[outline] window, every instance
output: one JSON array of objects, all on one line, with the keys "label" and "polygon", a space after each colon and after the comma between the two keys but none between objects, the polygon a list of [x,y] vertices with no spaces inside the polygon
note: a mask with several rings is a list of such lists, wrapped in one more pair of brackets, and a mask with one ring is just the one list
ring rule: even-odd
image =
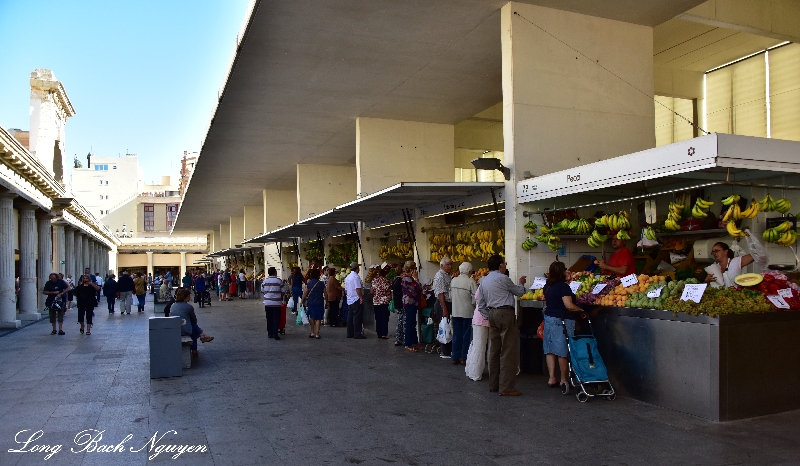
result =
[{"label": "window", "polygon": [[168,230],[172,228],[176,219],[178,210],[178,204],[167,204],[167,208],[166,212],[167,218],[167,228]]},{"label": "window", "polygon": [[102,200],[104,196],[102,195],[100,195],[100,199]]},{"label": "window", "polygon": [[100,185],[103,185],[103,181],[101,179],[100,181]]},{"label": "window", "polygon": [[687,99],[659,96],[654,96],[655,116],[655,125],[656,147],[697,137],[696,130],[686,119],[693,121],[696,108],[696,101],[691,99]]},{"label": "window", "polygon": [[117,169],[117,166],[115,165],[114,164],[113,169]]},{"label": "window", "polygon": [[106,164],[95,164],[94,167],[96,171],[107,171],[108,169],[108,165]]},{"label": "window", "polygon": [[154,204],[144,204],[144,231],[154,231]]}]

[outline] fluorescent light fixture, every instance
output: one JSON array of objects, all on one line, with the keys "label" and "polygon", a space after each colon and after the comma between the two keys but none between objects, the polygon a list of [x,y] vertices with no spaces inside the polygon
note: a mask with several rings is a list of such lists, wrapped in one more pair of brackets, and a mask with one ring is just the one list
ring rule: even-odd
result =
[{"label": "fluorescent light fixture", "polygon": [[405,224],[403,223],[405,222],[397,222],[389,224],[383,225],[382,225],[370,228],[372,230],[388,227]]},{"label": "fluorescent light fixture", "polygon": [[[425,217],[426,218],[431,218],[459,212],[471,210],[486,207],[494,205],[492,203],[488,203],[486,204],[480,205],[452,211],[450,211]],[[504,204],[504,201],[499,201],[496,203],[500,204]]]}]

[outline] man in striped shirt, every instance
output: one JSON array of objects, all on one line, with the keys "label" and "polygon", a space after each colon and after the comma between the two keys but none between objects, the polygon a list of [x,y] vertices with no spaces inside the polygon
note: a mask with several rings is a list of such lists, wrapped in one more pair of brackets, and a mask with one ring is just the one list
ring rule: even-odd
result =
[{"label": "man in striped shirt", "polygon": [[264,303],[268,330],[268,338],[273,338],[280,341],[279,333],[280,317],[281,308],[286,291],[282,280],[277,277],[277,271],[275,267],[269,267],[268,272],[268,277],[263,282],[261,286],[261,291],[263,294],[263,305]]}]

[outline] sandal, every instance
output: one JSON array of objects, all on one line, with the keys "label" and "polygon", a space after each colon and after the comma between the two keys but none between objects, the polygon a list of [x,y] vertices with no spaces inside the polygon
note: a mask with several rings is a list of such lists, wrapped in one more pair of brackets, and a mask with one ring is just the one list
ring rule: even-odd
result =
[{"label": "sandal", "polygon": [[405,351],[409,353],[416,353],[419,351],[416,348],[412,347],[405,347]]},{"label": "sandal", "polygon": [[58,335],[65,335],[65,332],[63,330],[59,330],[58,333]]},{"label": "sandal", "polygon": [[90,330],[87,330],[86,333],[87,337],[89,335],[91,335],[91,334]]},{"label": "sandal", "polygon": [[309,335],[309,338],[314,338],[315,336],[313,333]]},{"label": "sandal", "polygon": [[315,339],[320,339],[321,338],[318,334],[317,336],[316,334]]},{"label": "sandal", "polygon": [[403,343],[396,342],[395,341],[394,346],[401,346],[402,344]]},{"label": "sandal", "polygon": [[57,333],[57,331],[56,330],[52,330],[51,335],[56,335]]}]

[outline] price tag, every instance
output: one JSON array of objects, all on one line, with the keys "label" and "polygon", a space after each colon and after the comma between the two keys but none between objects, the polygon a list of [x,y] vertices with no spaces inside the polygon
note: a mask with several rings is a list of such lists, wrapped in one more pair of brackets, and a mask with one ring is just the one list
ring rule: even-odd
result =
[{"label": "price tag", "polygon": [[601,284],[594,285],[596,286],[592,289],[591,293],[594,294],[598,294],[608,285],[606,284],[601,283]]},{"label": "price tag", "polygon": [[782,289],[778,290],[778,295],[783,298],[792,298],[793,296],[793,292],[791,288],[785,288],[787,289]]},{"label": "price tag", "polygon": [[702,283],[704,284],[686,284],[683,291],[681,298],[682,301],[693,301],[699,304],[708,284]]},{"label": "price tag", "polygon": [[581,285],[581,282],[577,281],[573,281],[569,283],[569,286],[573,293],[577,293],[577,292]]},{"label": "price tag", "polygon": [[790,307],[788,303],[780,296],[767,296],[767,299],[771,301],[777,308],[784,309],[790,309]]},{"label": "price tag", "polygon": [[622,283],[624,287],[628,287],[637,283],[638,283],[638,280],[635,274],[631,274],[621,278],[621,283]]},{"label": "price tag", "polygon": [[647,293],[647,297],[650,298],[659,298],[664,287],[664,286],[659,287],[659,288],[652,290]]},{"label": "price tag", "polygon": [[534,290],[541,289],[545,286],[547,278],[543,277],[534,277],[534,280],[530,288],[530,289]]}]

